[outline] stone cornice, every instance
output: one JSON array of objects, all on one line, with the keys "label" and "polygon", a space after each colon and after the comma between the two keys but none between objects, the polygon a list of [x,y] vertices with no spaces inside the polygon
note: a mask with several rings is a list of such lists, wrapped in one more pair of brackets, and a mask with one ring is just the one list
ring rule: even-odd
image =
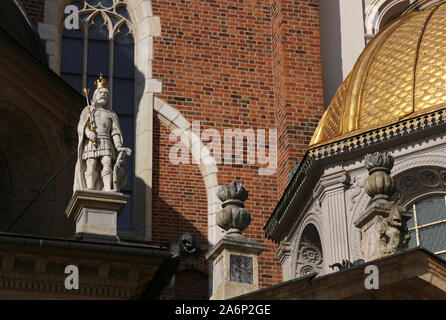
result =
[{"label": "stone cornice", "polygon": [[322,198],[326,192],[335,189],[343,188],[349,185],[350,181],[350,178],[346,172],[341,172],[327,176],[322,177],[319,181],[315,188],[313,195],[314,198]]},{"label": "stone cornice", "polygon": [[232,235],[226,236],[219,241],[206,255],[206,259],[214,260],[222,251],[226,249],[230,249],[236,252],[247,254],[251,254],[258,255],[266,249],[266,245],[258,242],[252,239],[247,238],[242,235],[234,234],[236,235]]}]

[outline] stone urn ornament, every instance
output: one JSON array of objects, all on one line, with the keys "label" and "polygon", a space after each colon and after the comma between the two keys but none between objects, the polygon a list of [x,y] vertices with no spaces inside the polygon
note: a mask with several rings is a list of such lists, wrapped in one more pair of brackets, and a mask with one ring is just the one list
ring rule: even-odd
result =
[{"label": "stone urn ornament", "polygon": [[366,180],[363,187],[365,192],[372,198],[372,202],[389,203],[391,197],[395,191],[395,186],[394,179],[389,175],[394,165],[394,159],[388,152],[384,153],[374,152],[376,153],[365,155],[365,166],[369,172],[369,176]]},{"label": "stone urn ornament", "polygon": [[241,232],[249,226],[251,219],[251,215],[244,207],[244,201],[247,201],[249,191],[243,186],[243,182],[237,183],[233,181],[226,186],[220,186],[217,192],[217,197],[223,202],[222,205],[223,209],[218,212],[216,217],[216,221],[219,226],[226,231],[226,235],[237,234],[241,235]]}]

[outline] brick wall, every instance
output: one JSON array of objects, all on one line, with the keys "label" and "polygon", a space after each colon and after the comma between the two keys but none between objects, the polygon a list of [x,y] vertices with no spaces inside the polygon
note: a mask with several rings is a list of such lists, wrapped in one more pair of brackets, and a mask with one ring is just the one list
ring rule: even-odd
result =
[{"label": "brick wall", "polygon": [[44,20],[44,0],[22,0],[20,1],[28,16],[34,24],[37,30],[38,24],[39,22],[43,22]]},{"label": "brick wall", "polygon": [[275,103],[276,124],[278,128],[278,146],[279,154],[278,185],[279,193],[282,194],[289,181],[289,173],[302,158],[306,151],[313,133],[323,112],[323,103],[321,57],[319,31],[319,0],[271,0],[273,52]]},{"label": "brick wall", "polygon": [[[154,45],[155,59],[153,63],[153,77],[163,81],[163,92],[157,96],[181,111],[189,121],[200,120],[202,131],[209,128],[218,130],[223,136],[224,129],[264,129],[275,128],[273,79],[272,72],[270,7],[262,1],[167,1],[157,0],[152,2],[154,14],[161,17],[162,29],[162,36],[155,39]],[[242,180],[251,193],[245,207],[252,213],[252,223],[244,234],[264,243],[263,226],[275,206],[277,197],[277,175],[258,176],[259,165],[247,165],[246,154],[244,164],[218,164],[218,184],[225,184],[235,179]],[[203,220],[207,222],[207,202],[203,188],[204,183],[196,165],[195,174],[191,177],[189,166],[180,165],[174,168],[178,181],[161,179],[157,176],[153,182],[156,195],[154,199],[154,208],[158,206],[157,201],[173,208],[177,205],[178,201],[165,187],[157,184],[163,182],[168,185],[180,184],[192,205],[197,206],[197,210],[185,210],[196,214],[188,222],[205,235]],[[274,244],[268,243],[268,251],[263,254],[260,262],[261,286],[267,286],[281,281],[281,268],[275,256]],[[158,138],[162,143],[155,142],[155,146],[160,146],[159,150],[154,149],[154,158],[165,158],[166,150],[172,143],[165,145],[169,133],[162,129]],[[161,163],[160,173],[171,166]],[[153,229],[154,235],[159,231]]]},{"label": "brick wall", "polygon": [[[268,250],[262,254],[259,264],[260,270],[260,286],[264,287],[280,282],[282,278],[280,264],[275,254],[276,246],[264,239],[263,228],[288,182],[288,174],[303,156],[323,109],[323,105],[318,20],[318,1],[299,1],[277,0],[267,1],[179,0],[169,1],[156,0],[152,2],[154,14],[161,17],[162,35],[154,41],[153,77],[163,81],[163,92],[157,96],[181,111],[188,121],[200,120],[202,129],[213,128],[223,134],[224,129],[264,129],[277,128],[279,138],[279,168],[274,176],[258,176],[259,165],[247,165],[246,152],[243,165],[218,164],[218,181],[221,186],[235,179],[242,180],[251,193],[245,207],[252,213],[252,223],[244,234],[268,245]],[[158,162],[154,170],[154,213],[161,203],[164,211],[175,210],[187,214],[194,212],[187,220],[187,227],[196,230],[202,240],[206,233],[207,207],[202,179],[197,168],[182,165],[173,167],[165,162],[167,150],[173,143],[168,143],[168,131],[163,128],[156,128],[154,156]],[[182,186],[182,197],[177,193],[172,193],[174,186]],[[175,179],[163,178],[163,171],[167,174],[174,173]],[[153,228],[154,237],[161,230],[169,229],[164,225],[161,229]],[[186,199],[194,210],[189,210],[187,205],[179,204]]]},{"label": "brick wall", "polygon": [[153,234],[152,239],[155,244],[169,243],[173,241],[178,241],[183,233],[190,233],[194,234],[197,241],[202,245],[207,245],[207,199],[206,192],[198,166],[194,164],[177,166],[170,163],[169,158],[169,150],[173,143],[169,142],[170,131],[155,118],[154,121],[154,135],[153,139],[154,143],[153,164],[153,186],[152,195],[153,207],[152,218]]}]

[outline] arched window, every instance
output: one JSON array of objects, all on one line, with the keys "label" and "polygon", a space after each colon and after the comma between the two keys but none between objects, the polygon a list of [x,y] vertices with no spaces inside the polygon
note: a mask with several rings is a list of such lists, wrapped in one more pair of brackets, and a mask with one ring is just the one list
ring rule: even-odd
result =
[{"label": "arched window", "polygon": [[427,197],[411,205],[409,209],[413,216],[408,222],[408,226],[411,236],[409,243],[409,248],[420,246],[436,254],[442,259],[446,260],[446,197],[444,194]]},{"label": "arched window", "polygon": [[[108,80],[110,93],[112,98],[112,108],[118,115],[124,138],[124,145],[134,149],[134,40],[131,20],[126,8],[125,2],[117,0],[89,0],[85,1],[76,1],[72,3],[79,9],[79,29],[63,29],[62,38],[61,77],[80,93],[83,88],[93,88],[93,84],[101,71]],[[131,198],[118,220],[118,227],[122,230],[131,230],[131,219],[132,203]],[[128,181],[122,192],[131,196],[133,180],[133,164],[129,163]],[[94,91],[90,90],[90,100]]]},{"label": "arched window", "polygon": [[303,231],[300,239],[299,244],[296,261],[296,277],[297,277],[316,272],[318,273],[322,271],[323,267],[323,260],[321,240],[320,239],[319,234],[316,228],[313,224],[308,224]]}]

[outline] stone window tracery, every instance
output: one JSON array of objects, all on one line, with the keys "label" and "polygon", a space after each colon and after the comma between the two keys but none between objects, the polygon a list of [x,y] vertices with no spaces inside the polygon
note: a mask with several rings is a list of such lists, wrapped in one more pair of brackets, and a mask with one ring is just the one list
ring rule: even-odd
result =
[{"label": "stone window tracery", "polygon": [[394,178],[397,190],[392,200],[396,201],[407,208],[413,217],[408,221],[408,228],[411,235],[408,248],[412,248],[420,246],[436,254],[441,258],[446,259],[446,169],[438,166],[424,166],[422,167],[415,167],[397,174]]},{"label": "stone window tracery", "polygon": [[[113,110],[117,113],[124,136],[124,144],[134,150],[135,130],[134,126],[135,84],[135,50],[132,21],[127,11],[126,4],[123,0],[88,0],[86,1],[75,1],[71,4],[79,8],[79,29],[64,29],[62,35],[61,77],[77,91],[81,93],[83,88],[94,88],[93,84],[101,71],[108,80]],[[131,216],[132,204],[130,200],[120,217],[118,224],[120,229],[128,230],[132,228]],[[129,178],[122,192],[128,195],[132,195],[133,173],[133,164],[129,162]],[[94,90],[90,90],[90,101]]]},{"label": "stone window tracery", "polygon": [[437,255],[446,261],[446,195],[433,195],[411,205],[409,210],[413,215],[412,219],[408,221],[408,226],[411,237],[409,244],[409,248],[421,246]]}]

